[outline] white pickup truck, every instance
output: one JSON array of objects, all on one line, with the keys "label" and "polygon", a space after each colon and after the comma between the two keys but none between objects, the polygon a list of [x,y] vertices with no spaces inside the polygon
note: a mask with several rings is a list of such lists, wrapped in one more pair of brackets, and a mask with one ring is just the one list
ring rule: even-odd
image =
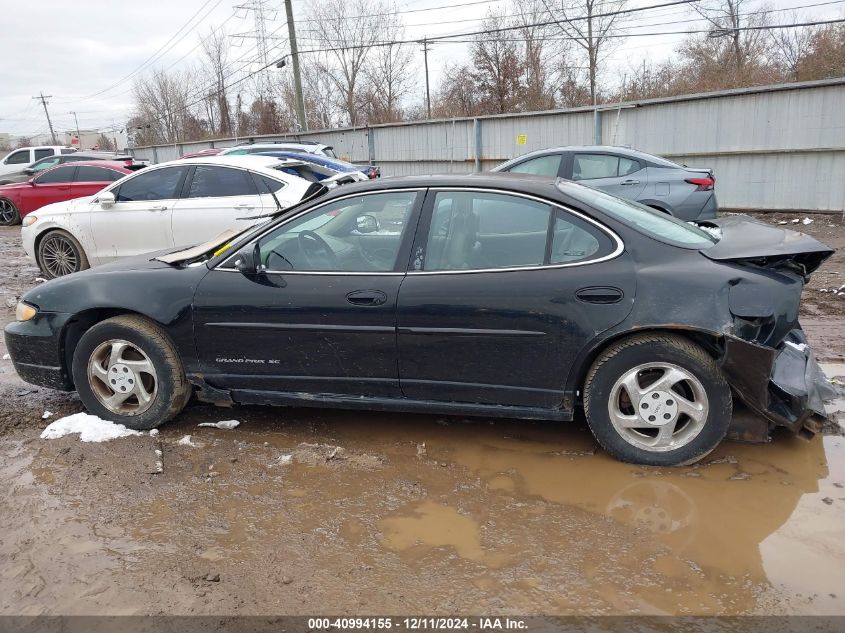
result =
[{"label": "white pickup truck", "polygon": [[49,156],[60,154],[66,154],[76,152],[75,148],[60,146],[35,146],[21,148],[14,150],[5,156],[0,162],[0,175],[20,171],[36,161]]}]

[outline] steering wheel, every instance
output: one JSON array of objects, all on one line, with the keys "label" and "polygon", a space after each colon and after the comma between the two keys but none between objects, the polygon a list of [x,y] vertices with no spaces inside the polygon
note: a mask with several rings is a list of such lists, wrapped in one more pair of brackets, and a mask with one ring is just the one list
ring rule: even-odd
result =
[{"label": "steering wheel", "polygon": [[305,260],[310,266],[319,270],[323,263],[316,260],[314,255],[321,252],[326,258],[328,265],[328,269],[338,269],[339,263],[337,257],[328,244],[323,238],[316,233],[310,230],[303,230],[298,233],[298,241],[300,249]]}]

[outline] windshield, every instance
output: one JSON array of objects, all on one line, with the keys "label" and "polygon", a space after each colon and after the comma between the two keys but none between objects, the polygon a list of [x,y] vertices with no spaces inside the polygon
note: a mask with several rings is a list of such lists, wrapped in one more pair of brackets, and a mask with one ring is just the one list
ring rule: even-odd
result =
[{"label": "windshield", "polygon": [[587,186],[566,181],[559,181],[558,188],[564,193],[602,212],[643,233],[659,240],[690,248],[709,247],[718,240],[706,232],[693,225],[635,202],[616,197],[607,193]]}]

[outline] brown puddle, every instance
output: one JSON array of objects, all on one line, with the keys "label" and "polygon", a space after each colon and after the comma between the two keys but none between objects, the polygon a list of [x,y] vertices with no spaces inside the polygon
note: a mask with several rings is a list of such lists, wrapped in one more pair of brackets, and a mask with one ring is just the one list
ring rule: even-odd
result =
[{"label": "brown puddle", "polygon": [[[68,547],[69,537],[91,523],[101,541],[97,568],[97,581],[133,594],[133,612],[240,613],[314,613],[327,603],[349,612],[485,612],[566,614],[663,613],[693,614],[802,613],[845,613],[845,478],[845,438],[831,436],[806,442],[785,436],[761,446],[724,443],[700,465],[675,469],[644,468],[614,461],[598,449],[586,429],[573,425],[328,412],[285,412],[247,410],[239,430],[195,432],[196,448],[175,444],[195,420],[162,429],[164,473],[148,476],[152,446],[131,439],[90,446],[69,440],[37,444],[40,452],[28,467],[0,467],[0,482],[32,490],[29,514],[44,510],[44,494],[62,505],[61,523],[45,519],[39,560],[52,560],[51,542],[65,543],[61,555],[77,578],[95,561],[93,546]],[[87,590],[48,583],[48,590],[19,604],[49,611],[55,603],[98,612],[91,604],[61,593]],[[165,574],[181,590],[169,592],[164,608],[151,580]],[[15,552],[28,535],[23,530],[10,534],[6,554]],[[123,564],[128,571],[116,576],[101,569]],[[202,580],[213,572],[222,575],[219,583]],[[19,585],[0,578],[0,590]],[[49,567],[39,577],[52,577]]]}]

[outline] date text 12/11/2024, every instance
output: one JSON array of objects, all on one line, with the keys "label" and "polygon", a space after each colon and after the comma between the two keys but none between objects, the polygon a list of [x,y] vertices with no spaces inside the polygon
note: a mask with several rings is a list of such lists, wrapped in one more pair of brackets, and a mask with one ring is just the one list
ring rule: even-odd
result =
[{"label": "date text 12/11/2024", "polygon": [[503,630],[524,630],[528,628],[526,621],[520,618],[482,617],[475,618],[447,617],[406,617],[402,618],[380,617],[359,617],[355,618],[309,618],[307,623],[310,630],[330,628],[352,630],[372,629],[381,630],[399,629],[403,630],[472,630],[486,631]]}]

